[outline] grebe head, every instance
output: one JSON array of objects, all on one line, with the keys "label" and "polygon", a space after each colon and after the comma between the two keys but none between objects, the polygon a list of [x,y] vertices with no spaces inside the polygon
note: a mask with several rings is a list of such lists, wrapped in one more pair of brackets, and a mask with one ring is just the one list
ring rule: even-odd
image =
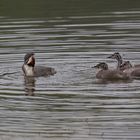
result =
[{"label": "grebe head", "polygon": [[34,76],[34,70],[35,62],[34,53],[30,52],[31,53],[27,53],[24,58],[24,63],[22,67],[22,69],[24,73],[25,76]]},{"label": "grebe head", "polygon": [[109,56],[108,58],[117,59],[115,60],[122,61],[122,58],[119,52],[115,52],[115,53]]},{"label": "grebe head", "polygon": [[123,63],[121,55],[117,52],[113,54],[110,56],[106,58],[110,58],[115,59],[118,61],[117,68],[119,70],[122,63]]},{"label": "grebe head", "polygon": [[108,70],[108,65],[106,63],[102,62],[93,67],[96,68],[104,70]]},{"label": "grebe head", "polygon": [[34,53],[32,52],[28,53],[27,53],[24,58],[24,64],[29,66],[34,67],[35,66],[35,62]]},{"label": "grebe head", "polygon": [[127,69],[132,68],[132,63],[131,65],[130,61],[125,61],[122,65],[121,63],[120,70],[124,70]]}]

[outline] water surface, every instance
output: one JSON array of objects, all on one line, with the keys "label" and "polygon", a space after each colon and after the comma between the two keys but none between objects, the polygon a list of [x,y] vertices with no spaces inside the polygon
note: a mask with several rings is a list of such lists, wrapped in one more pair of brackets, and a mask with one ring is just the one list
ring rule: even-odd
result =
[{"label": "water surface", "polygon": [[[5,16],[1,16],[0,21],[0,94],[0,138],[6,140],[24,139],[43,140],[47,139],[60,140],[64,139],[73,140],[110,140],[114,139],[118,140],[123,139],[132,140],[140,138],[140,93],[140,80],[135,80],[122,82],[99,82],[96,78],[96,70],[91,68],[99,62],[107,62],[110,68],[116,68],[116,61],[108,59],[106,57],[115,52],[120,52],[125,60],[130,60],[134,64],[140,64],[139,40],[140,34],[140,12],[138,8],[120,7],[120,9],[108,10],[104,7],[101,12],[97,7],[93,13],[91,7],[87,8],[90,4],[86,3],[86,13],[82,10],[76,13],[73,12],[78,11],[74,6],[74,11],[71,10],[74,5],[72,4],[68,9],[64,8],[60,12],[60,7],[56,11],[56,16],[53,10],[52,14],[39,16],[46,10],[42,9],[36,16],[32,14],[17,17],[24,14],[18,9],[17,15],[12,11],[10,16],[5,12],[5,8],[2,10]],[[24,55],[31,51],[35,52],[36,64],[39,65],[49,66],[55,68],[57,72],[54,76],[26,79],[24,78],[21,67],[22,67]],[[32,8],[37,6],[33,5]],[[81,7],[83,6],[82,2]]]}]

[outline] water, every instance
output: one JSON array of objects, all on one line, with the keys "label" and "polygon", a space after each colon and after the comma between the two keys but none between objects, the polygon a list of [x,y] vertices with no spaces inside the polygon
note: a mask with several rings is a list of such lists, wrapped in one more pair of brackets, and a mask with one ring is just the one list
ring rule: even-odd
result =
[{"label": "water", "polygon": [[[140,93],[140,80],[135,80],[122,82],[107,82],[101,83],[96,78],[96,70],[91,68],[99,62],[107,62],[110,67],[116,67],[116,61],[107,59],[109,55],[115,52],[120,52],[125,60],[129,60],[134,64],[140,64],[140,58],[139,42],[140,32],[140,11],[136,2],[128,3],[124,3],[118,8],[119,1],[114,4],[112,9],[109,0],[108,3],[96,1],[92,6],[88,2],[84,5],[83,0],[78,6],[73,0],[68,7],[64,0],[59,3],[54,0],[52,2],[36,1],[32,6],[30,2],[15,3],[19,6],[15,7],[14,3],[7,4],[11,11],[8,13],[6,8],[4,2],[1,2],[0,33],[0,118],[0,140],[44,140],[48,139],[53,140],[94,140],[108,140],[117,139],[115,140],[125,139],[129,140],[140,139]],[[54,76],[24,79],[21,67],[22,67],[24,55],[31,51],[35,52],[36,64],[48,66],[55,68],[57,72]]]}]

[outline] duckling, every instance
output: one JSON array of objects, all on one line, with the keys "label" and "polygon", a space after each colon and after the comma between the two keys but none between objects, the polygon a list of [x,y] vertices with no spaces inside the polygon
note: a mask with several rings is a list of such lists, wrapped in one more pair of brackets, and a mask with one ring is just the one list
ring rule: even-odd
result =
[{"label": "duckling", "polygon": [[96,68],[100,69],[98,73],[96,74],[96,78],[100,79],[113,80],[126,80],[130,79],[130,76],[125,73],[121,72],[123,71],[118,70],[114,69],[116,70],[110,70],[108,69],[108,65],[106,63],[102,62],[93,67]]}]

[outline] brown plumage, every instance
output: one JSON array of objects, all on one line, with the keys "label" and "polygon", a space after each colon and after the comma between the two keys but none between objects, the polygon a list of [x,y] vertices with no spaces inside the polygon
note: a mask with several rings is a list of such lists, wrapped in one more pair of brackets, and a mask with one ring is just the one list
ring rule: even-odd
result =
[{"label": "brown plumage", "polygon": [[127,74],[127,75],[131,75],[132,78],[136,78],[140,77],[140,69],[139,65],[135,65],[134,68],[129,61],[127,61],[123,63],[120,68],[124,71],[123,72]]},{"label": "brown plumage", "polygon": [[103,63],[100,63],[93,67],[96,68],[100,69],[98,73],[96,74],[96,78],[100,79],[113,80],[126,80],[130,78],[130,76],[125,73],[121,72],[123,71],[118,70],[114,69],[116,70],[112,70],[108,69],[108,65],[106,63],[102,62]]},{"label": "brown plumage", "polygon": [[115,53],[111,55],[108,57],[106,58],[109,58],[117,60],[117,69],[120,70],[120,66],[122,65],[123,61],[121,55],[117,52],[115,52]]}]

